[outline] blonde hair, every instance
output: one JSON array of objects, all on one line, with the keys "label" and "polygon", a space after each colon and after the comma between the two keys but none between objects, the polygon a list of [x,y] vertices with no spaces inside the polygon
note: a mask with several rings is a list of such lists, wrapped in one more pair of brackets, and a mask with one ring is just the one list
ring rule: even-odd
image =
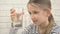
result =
[{"label": "blonde hair", "polygon": [[[50,0],[31,0],[27,3],[30,4],[32,3],[38,6],[43,9],[47,9],[47,8],[51,9],[51,4]],[[50,34],[50,32],[55,23],[54,19],[52,15],[52,13],[48,18],[49,24],[45,32],[43,33],[46,34]]]}]

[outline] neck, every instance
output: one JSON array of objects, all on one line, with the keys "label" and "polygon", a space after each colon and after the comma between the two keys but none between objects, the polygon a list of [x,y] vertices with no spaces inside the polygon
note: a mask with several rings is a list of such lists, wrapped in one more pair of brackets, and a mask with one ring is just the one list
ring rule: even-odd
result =
[{"label": "neck", "polygon": [[47,29],[44,29],[38,28],[38,30],[40,34],[44,34],[46,30]]},{"label": "neck", "polygon": [[49,24],[49,21],[48,20],[44,21],[42,24],[41,23],[38,27],[42,29],[46,28]]},{"label": "neck", "polygon": [[49,21],[46,21],[38,26],[39,30],[40,33],[43,34],[43,32],[45,32],[47,27],[49,23]]}]

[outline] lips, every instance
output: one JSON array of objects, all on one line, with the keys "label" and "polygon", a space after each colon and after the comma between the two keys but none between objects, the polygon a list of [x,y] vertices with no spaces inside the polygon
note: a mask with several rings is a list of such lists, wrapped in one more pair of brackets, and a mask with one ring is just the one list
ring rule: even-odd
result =
[{"label": "lips", "polygon": [[33,22],[37,22],[37,20],[33,20]]}]

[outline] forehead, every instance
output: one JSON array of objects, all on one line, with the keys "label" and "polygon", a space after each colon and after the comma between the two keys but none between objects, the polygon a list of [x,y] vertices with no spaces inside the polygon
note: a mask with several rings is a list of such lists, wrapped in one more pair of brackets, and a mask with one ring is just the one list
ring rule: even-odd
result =
[{"label": "forehead", "polygon": [[30,10],[37,10],[41,8],[34,4],[29,4],[27,6],[29,11]]}]

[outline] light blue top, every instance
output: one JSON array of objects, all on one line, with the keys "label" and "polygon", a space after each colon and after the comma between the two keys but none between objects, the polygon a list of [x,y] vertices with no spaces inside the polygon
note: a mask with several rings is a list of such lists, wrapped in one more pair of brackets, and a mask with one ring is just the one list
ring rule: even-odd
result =
[{"label": "light blue top", "polygon": [[[38,26],[37,28],[34,24],[32,24],[30,25],[24,29],[25,30],[21,33],[24,34],[39,34],[38,30]],[[60,34],[60,25],[59,27],[56,23],[52,28],[51,32],[49,33],[52,34]]]}]

